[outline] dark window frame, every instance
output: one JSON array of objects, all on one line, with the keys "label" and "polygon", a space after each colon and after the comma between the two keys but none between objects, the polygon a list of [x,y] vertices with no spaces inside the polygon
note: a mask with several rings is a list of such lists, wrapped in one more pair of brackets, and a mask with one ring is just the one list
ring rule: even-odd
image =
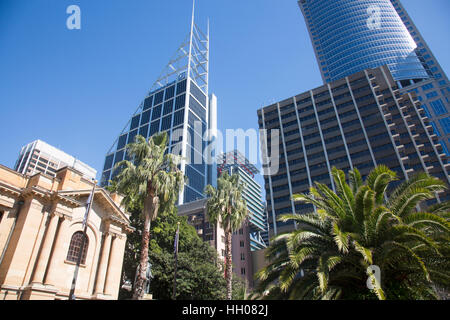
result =
[{"label": "dark window frame", "polygon": [[[72,235],[67,255],[66,260],[72,262],[76,263],[78,260],[79,255],[81,250],[80,250],[84,233],[81,231],[77,231]],[[89,245],[89,239],[86,234],[86,236],[85,243],[81,253],[82,254],[81,259],[81,264],[85,264],[86,263],[87,253]]]}]

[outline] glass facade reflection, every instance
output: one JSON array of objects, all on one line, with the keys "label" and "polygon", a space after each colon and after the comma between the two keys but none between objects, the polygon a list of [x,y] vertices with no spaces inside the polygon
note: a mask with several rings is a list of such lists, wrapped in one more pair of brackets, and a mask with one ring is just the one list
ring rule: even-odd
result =
[{"label": "glass facade reflection", "polygon": [[450,156],[450,135],[446,133],[443,124],[444,119],[450,117],[450,84],[446,74],[414,23],[399,0],[298,0],[299,5],[303,13],[310,35],[323,80],[325,84],[368,68],[372,68],[384,65],[388,66],[402,93],[409,93],[415,95],[427,112],[427,117],[432,120],[434,133],[444,138],[440,142],[443,146],[446,154]]},{"label": "glass facade reflection", "polygon": [[409,92],[416,95],[421,102],[424,109],[430,107],[426,117],[431,118],[434,131],[436,136],[444,138],[439,141],[443,148],[445,153],[450,157],[450,133],[445,133],[445,129],[443,126],[444,119],[450,117],[450,84],[446,73],[439,63],[435,56],[411,18],[399,0],[389,0],[392,4],[417,46],[416,53],[430,76],[429,80],[418,82],[412,81],[408,82],[402,81],[400,84],[403,92]]},{"label": "glass facade reflection", "polygon": [[430,77],[415,52],[417,46],[393,6],[389,0],[300,0],[299,4],[303,12],[317,58],[324,82],[331,82],[368,68],[374,68],[384,65],[388,66],[395,80],[416,79],[424,79]]}]

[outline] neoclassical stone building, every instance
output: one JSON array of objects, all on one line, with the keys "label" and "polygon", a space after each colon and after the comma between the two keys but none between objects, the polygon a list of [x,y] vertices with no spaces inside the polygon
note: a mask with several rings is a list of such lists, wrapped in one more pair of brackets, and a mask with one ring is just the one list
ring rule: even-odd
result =
[{"label": "neoclassical stone building", "polygon": [[[79,172],[68,167],[60,169],[54,178],[41,173],[31,176],[26,176],[0,165],[0,300],[35,299],[68,299],[76,262],[81,248],[82,224],[85,213],[86,203],[93,186],[92,182],[85,180]],[[88,221],[87,236],[87,244],[82,251],[82,260],[78,275],[75,294],[77,299],[117,299],[119,290],[124,253],[127,235],[134,230],[130,225],[129,215],[120,206],[121,196],[112,194],[97,186]]]}]

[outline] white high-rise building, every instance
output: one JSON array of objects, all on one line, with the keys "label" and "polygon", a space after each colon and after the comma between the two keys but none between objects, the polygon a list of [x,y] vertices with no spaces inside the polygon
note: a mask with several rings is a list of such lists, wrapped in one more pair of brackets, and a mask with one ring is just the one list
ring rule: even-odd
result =
[{"label": "white high-rise building", "polygon": [[19,157],[15,165],[15,170],[22,174],[31,175],[39,172],[54,176],[56,175],[56,171],[64,167],[70,167],[82,173],[85,178],[91,179],[96,177],[97,171],[74,157],[40,140],[36,140],[22,147]]}]

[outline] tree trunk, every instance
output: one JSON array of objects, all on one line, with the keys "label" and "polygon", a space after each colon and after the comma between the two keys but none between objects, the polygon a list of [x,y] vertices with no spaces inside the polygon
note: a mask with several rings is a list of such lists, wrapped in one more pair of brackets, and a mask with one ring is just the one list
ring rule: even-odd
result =
[{"label": "tree trunk", "polygon": [[144,297],[145,289],[146,273],[148,266],[149,238],[150,240],[150,227],[152,218],[156,215],[157,206],[154,207],[155,197],[150,195],[145,199],[144,204],[144,216],[145,218],[141,244],[141,251],[140,262],[137,276],[133,294],[133,300],[140,300]]},{"label": "tree trunk", "polygon": [[145,220],[143,234],[142,233],[141,249],[140,262],[136,279],[136,282],[134,287],[133,300],[141,300],[144,295],[144,287],[146,276],[146,272],[148,261],[148,255],[150,232],[150,217],[148,213],[145,213]]},{"label": "tree trunk", "polygon": [[[218,244],[218,240],[217,238],[218,234],[217,230],[218,226],[218,223],[215,223],[213,227],[214,228],[213,230],[214,244],[217,252]],[[219,265],[219,261],[221,258],[216,255],[215,254],[216,260],[215,258],[215,263],[218,268]],[[202,229],[205,230],[205,228]],[[204,231],[203,231],[204,233],[206,232]],[[212,225],[211,223],[210,225]]]},{"label": "tree trunk", "polygon": [[226,245],[226,266],[225,274],[226,280],[227,296],[227,300],[232,300],[232,251],[231,253],[232,247],[232,239],[231,232],[228,230],[225,231]]}]

